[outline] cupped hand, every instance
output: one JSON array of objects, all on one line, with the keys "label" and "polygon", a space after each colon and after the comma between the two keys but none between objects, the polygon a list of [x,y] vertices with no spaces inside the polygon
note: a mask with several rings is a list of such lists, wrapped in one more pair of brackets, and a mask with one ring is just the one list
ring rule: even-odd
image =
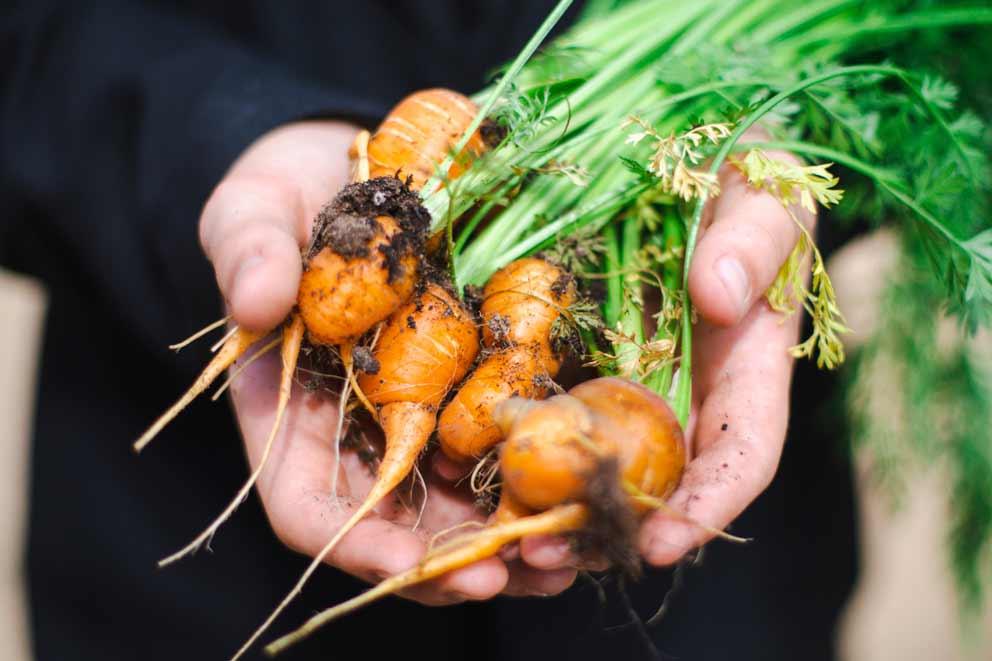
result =
[{"label": "cupped hand", "polygon": [[[262,137],[236,161],[205,205],[200,224],[201,244],[214,266],[218,283],[234,322],[250,330],[272,330],[285,319],[295,304],[301,273],[300,249],[309,240],[312,218],[349,179],[350,165],[346,154],[358,129],[346,123],[314,121],[285,126]],[[314,557],[349,516],[372,484],[372,471],[352,450],[335,451],[335,433],[338,423],[338,396],[328,392],[309,392],[297,382],[267,464],[258,480],[257,489],[274,532],[288,547]],[[423,489],[417,489],[415,498],[390,498],[346,535],[326,562],[373,583],[415,565],[424,556],[431,537],[456,525],[483,521],[469,493],[433,476],[434,471],[424,470],[427,496],[415,531]],[[575,579],[571,569],[540,570],[493,557],[406,592],[404,596],[428,604],[446,604],[468,599],[487,599],[499,593],[548,595],[562,591]],[[230,393],[251,466],[257,466],[275,414],[280,362],[275,350],[252,362],[234,381]]]},{"label": "cupped hand", "polygon": [[[770,308],[763,296],[798,240],[800,231],[787,211],[770,194],[750,188],[736,168],[725,165],[720,174],[722,193],[708,206],[690,272],[689,289],[699,320],[694,327],[692,408],[686,434],[690,459],[680,484],[668,503],[682,518],[656,511],[643,522],[638,539],[639,552],[650,565],[668,566],[715,536],[705,528],[723,530],[761,494],[775,476],[783,448],[789,413],[789,393],[794,360],[788,350],[797,343],[801,315],[784,316]],[[523,539],[520,554],[530,565],[544,569],[572,566],[579,561],[559,538]],[[811,232],[816,217],[796,206],[792,210]],[[775,158],[797,162],[790,154],[770,153]]]}]

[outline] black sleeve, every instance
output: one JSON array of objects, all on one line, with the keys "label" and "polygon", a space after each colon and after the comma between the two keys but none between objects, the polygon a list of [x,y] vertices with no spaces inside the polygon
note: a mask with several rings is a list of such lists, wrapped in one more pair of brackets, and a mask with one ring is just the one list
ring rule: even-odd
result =
[{"label": "black sleeve", "polygon": [[40,261],[19,252],[15,242],[2,239],[27,231],[39,237],[48,258],[56,254],[64,267],[86,280],[137,339],[160,344],[191,326],[217,316],[219,303],[211,272],[197,245],[196,227],[201,206],[232,160],[255,138],[277,125],[309,116],[337,116],[369,121],[385,110],[353,93],[313,83],[196,17],[137,2],[32,2],[7,12],[0,27],[2,106],[0,117],[0,186],[4,211],[0,235],[0,261],[29,271]]}]

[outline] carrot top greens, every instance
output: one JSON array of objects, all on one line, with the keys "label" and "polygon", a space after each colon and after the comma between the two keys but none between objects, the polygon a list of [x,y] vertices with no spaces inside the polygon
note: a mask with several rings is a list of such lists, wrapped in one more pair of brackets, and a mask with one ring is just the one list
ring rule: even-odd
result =
[{"label": "carrot top greens", "polygon": [[[693,310],[686,282],[705,203],[720,194],[716,174],[724,163],[738,169],[753,186],[767,190],[785,206],[837,208],[831,219],[902,224],[906,254],[905,282],[893,289],[893,301],[914,300],[920,314],[943,308],[972,333],[992,319],[992,229],[989,222],[990,181],[989,132],[975,109],[988,108],[989,86],[979,64],[947,58],[955,40],[975,40],[992,22],[992,9],[978,4],[891,0],[869,3],[846,0],[591,0],[577,24],[534,55],[536,46],[571,2],[563,0],[518,58],[474,98],[506,131],[503,141],[456,180],[422,193],[436,229],[446,228],[452,277],[458,286],[478,285],[513,259],[542,251],[572,268],[585,282],[604,281],[606,294],[598,310],[603,329],[587,307],[573,316],[587,346],[587,359],[604,373],[627,376],[668,397],[683,424],[691,402]],[[959,514],[952,538],[954,565],[967,604],[976,604],[987,540],[992,536],[992,438],[984,421],[991,407],[973,362],[936,365],[905,381],[907,403],[933,404],[932,379],[952,384],[969,416],[942,452],[955,468]],[[843,363],[846,325],[815,238],[803,228],[798,243],[766,295],[771,306],[787,315],[805,308],[812,320],[810,334],[791,351],[829,369]],[[930,341],[909,333],[936,323],[919,318],[893,327],[916,308],[908,307],[888,322],[873,351],[882,351],[886,332],[902,338],[901,360],[914,359]],[[646,289],[654,289],[661,306],[651,319],[643,309]],[[809,160],[803,167],[768,156],[781,149]],[[758,126],[764,137],[742,144],[744,133]],[[810,285],[803,265],[808,255],[812,266]],[[945,78],[957,75],[964,91]],[[933,441],[915,444],[935,452]]]}]

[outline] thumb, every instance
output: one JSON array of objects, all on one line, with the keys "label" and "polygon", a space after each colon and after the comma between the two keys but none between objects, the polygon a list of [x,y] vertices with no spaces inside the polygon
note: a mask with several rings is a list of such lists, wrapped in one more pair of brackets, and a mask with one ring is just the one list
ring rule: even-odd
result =
[{"label": "thumb", "polygon": [[[800,230],[790,214],[771,194],[751,188],[736,169],[727,167],[721,177],[724,190],[714,203],[713,220],[700,239],[690,270],[689,289],[694,304],[702,317],[719,326],[735,326],[748,312],[774,281],[782,265],[786,261],[799,238]],[[800,208],[793,207],[793,213],[811,229],[815,216]]]},{"label": "thumb", "polygon": [[251,330],[271,330],[286,317],[295,303],[302,271],[300,248],[308,239],[313,217],[347,181],[349,169],[348,148],[358,129],[350,125],[328,121],[313,121],[288,125],[270,132],[246,150],[215,190],[205,207],[200,222],[200,241],[215,270],[218,284],[236,323]]}]

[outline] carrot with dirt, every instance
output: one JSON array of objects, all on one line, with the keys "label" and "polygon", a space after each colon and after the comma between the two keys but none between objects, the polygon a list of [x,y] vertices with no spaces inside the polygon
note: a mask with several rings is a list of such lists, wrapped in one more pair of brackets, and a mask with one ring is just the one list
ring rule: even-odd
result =
[{"label": "carrot with dirt", "polygon": [[434,429],[438,407],[451,388],[463,378],[476,358],[479,348],[479,338],[474,318],[456,297],[439,284],[429,282],[418,296],[395,312],[387,321],[378,337],[370,359],[366,361],[358,382],[368,401],[373,405],[384,434],[385,453],[378,467],[376,480],[359,507],[317,555],[289,594],[235,655],[235,659],[241,656],[300,592],[308,579],[350,530],[409,475]]},{"label": "carrot with dirt", "polygon": [[[351,384],[360,399],[365,399],[354,377],[353,350],[361,337],[411,298],[418,283],[431,217],[415,188],[424,182],[423,171],[445,161],[461,133],[473,122],[472,101],[447,90],[427,90],[410,95],[393,110],[373,136],[361,131],[350,152],[355,162],[354,182],[343,189],[316,217],[309,245],[302,255],[303,272],[298,292],[297,305],[283,325],[283,382],[291,382],[304,338],[314,345],[338,347],[348,382],[342,392],[346,398]],[[268,333],[235,327],[222,343],[219,351],[186,393],[158,419],[133,445],[140,452],[174,417]],[[191,553],[207,541],[247,495],[265,464],[290,397],[281,389],[275,419],[260,462],[234,501],[205,531],[180,551],[160,561],[160,567]],[[477,156],[485,146],[476,131],[465,158]],[[448,176],[456,177],[462,171],[453,166]],[[280,342],[274,340],[261,350],[266,352]],[[404,173],[409,169],[406,181],[395,176]],[[407,127],[407,133],[399,133],[398,126]]]},{"label": "carrot with dirt", "polygon": [[462,463],[478,459],[503,438],[492,414],[497,405],[513,396],[535,399],[546,397],[561,365],[563,351],[552,340],[552,331],[556,323],[568,323],[569,308],[577,299],[575,280],[562,269],[541,258],[531,257],[512,262],[495,273],[483,289],[480,311],[483,321],[483,342],[486,354],[472,374],[461,386],[453,400],[445,407],[438,421],[438,436],[441,448],[449,458]]},{"label": "carrot with dirt", "polygon": [[[447,155],[473,120],[478,110],[471,100],[460,94],[446,89],[428,89],[411,95],[402,100],[382,123],[368,144],[368,157],[371,177],[394,176],[402,180],[410,178],[412,188],[418,190],[435,174],[442,157]],[[463,158],[454,159],[446,175],[451,180],[462,174],[470,160],[486,151],[486,144],[480,132],[475,132],[470,135]]]},{"label": "carrot with dirt", "polygon": [[266,647],[271,655],[302,639],[322,625],[385,596],[495,555],[504,546],[530,535],[580,533],[629,572],[636,572],[639,566],[632,539],[641,515],[658,507],[678,484],[686,458],[681,426],[663,399],[645,387],[619,378],[606,377],[588,381],[573,388],[567,395],[558,395],[542,402],[511,399],[501,406],[497,417],[507,436],[500,455],[504,494],[538,513],[510,518],[433,548],[418,566],[388,579],[355,598],[316,615],[300,628]]}]

